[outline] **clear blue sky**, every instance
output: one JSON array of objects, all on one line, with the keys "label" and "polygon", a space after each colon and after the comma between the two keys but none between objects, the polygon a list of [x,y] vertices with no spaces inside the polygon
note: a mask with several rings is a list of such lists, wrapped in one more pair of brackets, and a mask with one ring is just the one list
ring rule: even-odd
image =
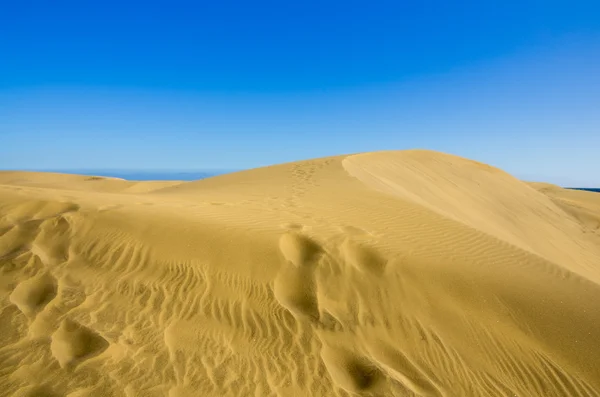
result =
[{"label": "clear blue sky", "polygon": [[320,156],[386,149],[428,148],[465,156],[498,166],[522,178],[545,180],[565,185],[600,186],[600,3],[596,1],[477,1],[459,2],[435,1],[245,1],[55,1],[4,1],[0,15],[0,169],[239,169]]}]

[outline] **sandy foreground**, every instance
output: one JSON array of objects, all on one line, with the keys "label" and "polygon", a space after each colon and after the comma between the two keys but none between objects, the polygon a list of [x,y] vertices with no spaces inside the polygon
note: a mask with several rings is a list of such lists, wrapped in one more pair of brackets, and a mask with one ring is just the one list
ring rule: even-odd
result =
[{"label": "sandy foreground", "polygon": [[547,397],[600,396],[600,194],[567,190],[544,183],[525,183],[493,167],[454,156],[428,151],[390,151],[317,159],[245,171],[193,182],[133,182],[108,178],[28,172],[0,172],[0,395],[5,396],[439,396],[542,396]]}]

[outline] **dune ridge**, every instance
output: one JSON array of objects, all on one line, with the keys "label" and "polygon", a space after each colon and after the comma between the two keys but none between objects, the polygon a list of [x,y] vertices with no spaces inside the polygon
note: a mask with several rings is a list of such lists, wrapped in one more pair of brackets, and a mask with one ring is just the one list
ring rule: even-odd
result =
[{"label": "dune ridge", "polygon": [[0,171],[0,394],[23,396],[491,396],[600,396],[600,252],[600,194],[567,190],[548,184],[523,182],[491,166],[437,152],[416,150],[366,153],[309,160],[228,174],[192,182],[134,182],[69,175]]}]

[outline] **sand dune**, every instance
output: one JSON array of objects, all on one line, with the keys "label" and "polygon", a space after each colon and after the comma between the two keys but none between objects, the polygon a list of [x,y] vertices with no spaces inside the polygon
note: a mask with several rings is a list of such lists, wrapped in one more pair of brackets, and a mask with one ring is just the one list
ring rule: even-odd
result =
[{"label": "sand dune", "polygon": [[324,158],[245,171],[192,182],[135,182],[97,177],[21,172],[0,172],[0,396],[402,396],[442,397],[483,396],[600,396],[600,194],[562,189],[548,184],[522,182],[493,167],[449,155],[427,151],[390,151]]}]

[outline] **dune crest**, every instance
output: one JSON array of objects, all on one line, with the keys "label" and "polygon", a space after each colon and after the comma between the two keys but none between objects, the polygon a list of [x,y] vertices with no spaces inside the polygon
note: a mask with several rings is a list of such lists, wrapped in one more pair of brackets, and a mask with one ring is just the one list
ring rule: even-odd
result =
[{"label": "dune crest", "polygon": [[380,152],[323,158],[256,169],[190,182],[136,182],[45,173],[0,172],[0,369],[0,389],[8,395],[91,396],[492,396],[600,396],[600,305],[600,195],[543,184],[526,183],[488,165],[437,152],[416,150]]}]

